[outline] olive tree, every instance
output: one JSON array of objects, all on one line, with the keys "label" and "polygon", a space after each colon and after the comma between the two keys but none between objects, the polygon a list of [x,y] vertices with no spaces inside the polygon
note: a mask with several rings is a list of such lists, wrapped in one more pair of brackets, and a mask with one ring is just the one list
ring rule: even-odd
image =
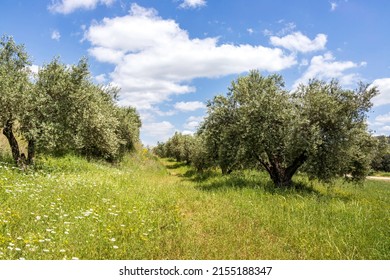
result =
[{"label": "olive tree", "polygon": [[372,105],[370,99],[377,94],[377,89],[366,85],[360,85],[357,90],[344,90],[336,80],[328,83],[316,80],[310,81],[308,85],[301,85],[295,92],[291,93],[284,89],[284,82],[280,75],[263,76],[257,71],[251,71],[247,76],[239,77],[230,87],[227,96],[218,95],[208,105],[208,114],[200,130],[201,134],[205,135],[208,147],[221,167],[227,166],[231,168],[244,164],[258,164],[267,171],[276,186],[292,186],[292,176],[300,169],[304,168],[309,175],[326,181],[349,172],[355,178],[362,179],[368,171],[369,160],[365,155],[366,150],[370,149],[370,136],[367,132],[366,125],[366,114]]},{"label": "olive tree", "polygon": [[26,97],[28,94],[31,87],[29,76],[28,67],[31,63],[23,45],[17,45],[14,41],[12,37],[7,36],[3,36],[0,41],[0,124],[3,128],[3,133],[6,137],[10,146],[13,158],[15,161],[19,161],[21,155],[18,142],[15,136],[14,132],[17,122],[26,110]]},{"label": "olive tree", "polygon": [[[24,49],[23,45],[16,45],[12,38],[4,36],[0,41],[0,124],[3,128],[3,133],[7,138],[15,161],[32,164],[36,151],[58,154],[73,152],[83,155],[104,158],[111,161],[119,159],[126,152],[132,150],[139,137],[140,119],[134,108],[121,108],[116,103],[119,89],[115,87],[97,85],[92,82],[87,61],[84,57],[75,65],[65,65],[56,58],[40,69],[37,75],[33,76],[28,67],[30,63],[28,56]],[[20,153],[19,145],[15,133],[16,129],[20,132],[21,136],[27,143],[28,156],[26,160]]]},{"label": "olive tree", "polygon": [[86,59],[81,59],[77,65],[68,66],[62,63],[56,58],[39,71],[35,87],[34,103],[35,110],[30,110],[33,117],[29,119],[40,120],[30,123],[26,119],[26,134],[35,140],[38,150],[59,154],[74,152],[88,156],[104,158],[111,161],[116,159],[133,148],[139,137],[140,119],[134,108],[121,108],[116,105],[116,97],[119,89],[114,87],[94,85],[91,81]]}]

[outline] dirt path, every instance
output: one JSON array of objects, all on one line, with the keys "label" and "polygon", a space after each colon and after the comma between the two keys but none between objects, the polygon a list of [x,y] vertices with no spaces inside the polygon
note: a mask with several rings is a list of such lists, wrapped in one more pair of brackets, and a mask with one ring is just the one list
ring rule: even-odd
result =
[{"label": "dirt path", "polygon": [[367,176],[366,178],[370,180],[379,180],[390,181],[390,177],[386,177],[374,176]]}]

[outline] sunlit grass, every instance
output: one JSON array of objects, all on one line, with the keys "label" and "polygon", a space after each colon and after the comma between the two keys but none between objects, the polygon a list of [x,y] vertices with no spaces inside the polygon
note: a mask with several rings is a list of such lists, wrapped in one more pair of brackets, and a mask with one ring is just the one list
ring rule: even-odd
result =
[{"label": "sunlit grass", "polygon": [[124,159],[121,164],[113,165],[101,162],[90,162],[75,156],[39,159],[35,170],[22,171],[6,161],[0,162],[0,259],[211,259],[390,259],[389,225],[390,183],[368,181],[362,187],[339,182],[330,188],[317,182],[308,183],[305,177],[297,177],[297,190],[278,190],[273,188],[266,174],[250,171],[222,177],[217,171],[198,175],[185,165],[168,160],[158,161],[143,149]]}]

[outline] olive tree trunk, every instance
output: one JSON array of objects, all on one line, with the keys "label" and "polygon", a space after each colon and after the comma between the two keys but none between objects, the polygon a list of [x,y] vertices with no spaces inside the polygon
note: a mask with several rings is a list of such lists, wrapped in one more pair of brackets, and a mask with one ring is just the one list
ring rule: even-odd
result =
[{"label": "olive tree trunk", "polygon": [[20,151],[19,146],[14,134],[13,133],[13,123],[11,120],[7,120],[7,121],[3,129],[3,133],[6,137],[8,140],[11,150],[13,158],[16,164],[18,162],[20,158]]},{"label": "olive tree trunk", "polygon": [[32,165],[34,164],[35,152],[35,141],[34,139],[30,139],[28,142],[28,149],[27,147],[28,152],[27,159],[27,163],[28,165]]}]

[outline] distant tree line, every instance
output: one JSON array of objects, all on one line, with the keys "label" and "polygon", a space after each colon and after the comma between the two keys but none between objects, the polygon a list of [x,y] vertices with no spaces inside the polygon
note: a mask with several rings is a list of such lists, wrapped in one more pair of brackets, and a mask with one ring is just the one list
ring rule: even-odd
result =
[{"label": "distant tree line", "polygon": [[371,100],[378,92],[377,88],[361,83],[356,90],[343,89],[336,80],[325,82],[314,79],[306,85],[301,85],[292,93],[285,89],[281,75],[262,76],[258,71],[251,71],[248,75],[240,77],[232,83],[226,95],[215,96],[207,105],[208,111],[204,121],[194,136],[184,135],[177,133],[165,143],[159,143],[154,149],[155,153],[162,157],[169,157],[192,164],[199,171],[213,167],[219,167],[224,175],[239,169],[255,168],[267,171],[275,186],[284,187],[292,186],[292,177],[299,170],[306,173],[309,177],[328,182],[337,177],[344,176],[356,181],[362,181],[370,171],[373,163],[373,158],[377,158],[377,166],[385,164],[386,160],[381,156],[383,151],[374,152],[379,143],[367,130],[367,113],[372,106]]},{"label": "distant tree line", "polygon": [[[86,59],[82,59],[75,65],[66,65],[57,58],[40,68],[37,74],[32,73],[29,68],[31,61],[23,46],[15,43],[12,37],[3,36],[0,41],[0,124],[3,129],[3,133],[8,140],[15,162],[25,161],[26,164],[32,164],[37,152],[47,153],[59,155],[71,152],[89,157],[103,158],[110,161],[118,160],[128,151],[132,150],[139,139],[139,130],[141,123],[139,116],[135,109],[131,107],[119,107],[116,103],[118,87],[97,85],[92,82]],[[27,143],[27,157],[21,154],[20,145],[17,134]]]},{"label": "distant tree line", "polygon": [[376,146],[373,152],[374,152],[374,156],[371,165],[372,169],[375,171],[390,172],[390,136],[385,136],[381,135],[383,136],[376,136],[375,138],[377,142],[376,141]]}]

